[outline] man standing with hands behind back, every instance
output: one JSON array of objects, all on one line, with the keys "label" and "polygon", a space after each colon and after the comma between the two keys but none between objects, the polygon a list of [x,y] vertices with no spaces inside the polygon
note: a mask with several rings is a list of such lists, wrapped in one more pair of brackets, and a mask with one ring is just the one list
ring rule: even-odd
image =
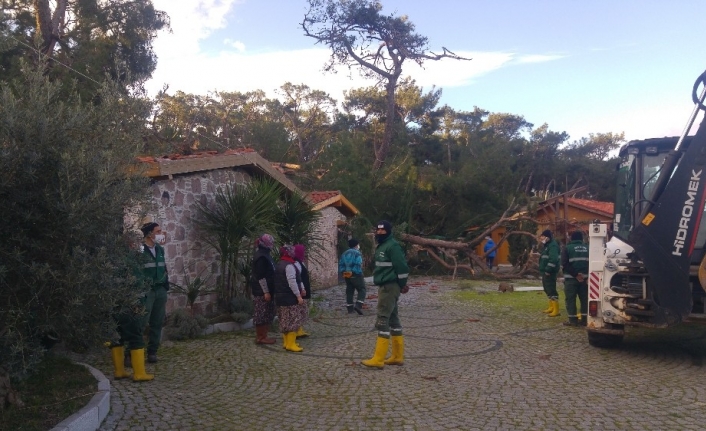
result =
[{"label": "man standing with hands behind back", "polygon": [[[568,316],[568,322],[562,323],[566,326],[573,326],[586,325],[587,301],[587,296],[588,290],[586,277],[588,273],[589,259],[589,251],[587,246],[583,241],[583,235],[579,230],[571,234],[570,238],[571,240],[562,251],[561,260],[564,276],[565,303]],[[577,314],[576,303],[577,296],[580,304],[580,322]]]},{"label": "man standing with hands behind back", "polygon": [[[392,236],[392,226],[389,221],[383,220],[376,225],[375,239],[378,244],[375,253],[374,284],[379,286],[376,327],[378,334],[375,352],[372,358],[361,362],[365,367],[382,368],[386,365],[404,365],[404,342],[401,323],[398,316],[398,302],[400,295],[409,292],[407,284],[409,270],[403,250],[399,244]],[[385,360],[390,342],[392,338],[392,354],[390,358]]]}]

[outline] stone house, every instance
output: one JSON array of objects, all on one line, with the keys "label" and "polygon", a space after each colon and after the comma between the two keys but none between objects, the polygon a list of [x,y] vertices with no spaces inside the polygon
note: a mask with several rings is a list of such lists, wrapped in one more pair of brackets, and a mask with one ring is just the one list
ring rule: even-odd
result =
[{"label": "stone house", "polygon": [[[251,149],[240,149],[223,152],[202,152],[190,155],[172,155],[158,158],[142,157],[140,161],[149,165],[145,173],[151,180],[152,207],[142,222],[153,221],[159,223],[166,237],[165,247],[167,268],[172,282],[183,286],[187,277],[192,280],[199,275],[213,274],[210,283],[214,284],[220,268],[219,254],[200,237],[193,220],[196,213],[196,201],[206,202],[218,188],[228,185],[244,184],[255,178],[271,178],[283,185],[287,191],[305,194],[270,162]],[[330,271],[338,271],[333,263],[323,262],[312,273],[313,281],[316,286],[330,286]],[[194,305],[195,312],[209,314],[216,311],[216,294],[201,296]],[[316,207],[324,212],[321,229],[326,232],[336,228],[337,218],[326,214],[330,213],[329,205]],[[186,296],[170,293],[167,305],[167,312],[187,306]],[[321,247],[326,256],[336,252],[335,243],[328,241]],[[317,278],[318,272],[329,274],[325,282]]]},{"label": "stone house", "polygon": [[340,227],[346,224],[350,218],[355,216],[360,212],[343,195],[340,191],[314,191],[307,194],[308,199],[314,204],[314,209],[320,211],[322,216],[318,223],[316,230],[322,239],[321,250],[317,253],[310,256],[309,269],[315,281],[313,287],[330,287],[338,284],[338,244],[340,236]]}]

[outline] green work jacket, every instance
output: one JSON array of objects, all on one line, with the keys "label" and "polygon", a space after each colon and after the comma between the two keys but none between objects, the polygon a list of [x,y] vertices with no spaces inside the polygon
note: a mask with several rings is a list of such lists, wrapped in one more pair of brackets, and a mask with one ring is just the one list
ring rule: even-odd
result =
[{"label": "green work jacket", "polygon": [[559,245],[553,238],[545,244],[539,259],[539,272],[542,273],[556,274],[559,270]]},{"label": "green work jacket", "polygon": [[588,274],[589,256],[588,246],[581,240],[576,240],[568,243],[562,253],[562,266],[564,274],[564,278],[575,278],[580,273],[586,275]]},{"label": "green work jacket", "polygon": [[164,287],[167,291],[169,288],[169,283],[165,260],[165,253],[163,248],[158,244],[155,245],[155,252],[156,256],[153,256],[147,245],[143,244],[142,258],[143,268],[143,275],[150,286],[154,289],[160,287]]},{"label": "green work jacket", "polygon": [[392,282],[396,282],[401,288],[405,286],[408,280],[409,270],[404,253],[399,243],[390,236],[377,246],[375,253],[375,267],[373,277],[374,284],[380,286]]}]

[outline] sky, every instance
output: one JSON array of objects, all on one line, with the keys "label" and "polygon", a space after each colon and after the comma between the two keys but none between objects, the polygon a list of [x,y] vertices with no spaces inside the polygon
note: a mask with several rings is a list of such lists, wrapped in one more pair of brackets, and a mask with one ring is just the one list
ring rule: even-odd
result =
[{"label": "sky", "polygon": [[[444,47],[472,61],[451,60],[427,61],[422,68],[408,61],[403,64],[403,75],[411,76],[426,92],[434,87],[443,89],[440,103],[459,111],[470,111],[476,107],[495,113],[518,114],[536,127],[546,123],[551,131],[568,133],[570,142],[595,133],[624,133],[627,140],[681,135],[693,110],[691,94],[695,80],[706,68],[703,41],[704,0],[382,0],[384,14],[407,15],[419,34],[428,37],[430,50],[438,53]],[[153,45],[159,62],[147,89],[152,96],[167,85],[169,95],[179,91],[204,95],[211,91],[265,91],[269,97],[276,97],[276,90],[286,82],[308,85],[311,89],[322,90],[340,102],[345,91],[374,84],[342,69],[337,75],[321,71],[331,51],[305,35],[300,25],[309,3],[305,0],[152,0],[156,8],[169,13],[172,32],[160,32]]]}]

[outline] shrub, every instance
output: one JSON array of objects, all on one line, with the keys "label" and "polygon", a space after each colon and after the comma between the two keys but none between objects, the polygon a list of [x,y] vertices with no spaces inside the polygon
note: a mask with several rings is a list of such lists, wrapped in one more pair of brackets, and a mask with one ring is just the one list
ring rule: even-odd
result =
[{"label": "shrub", "polygon": [[123,222],[126,207],[138,206],[146,201],[148,182],[134,167],[135,157],[143,147],[145,104],[113,88],[103,87],[91,102],[84,102],[71,87],[49,82],[40,71],[32,71],[12,83],[0,82],[0,200],[4,209],[0,212],[0,354],[0,363],[14,376],[23,375],[39,362],[49,344],[60,338],[69,348],[82,349],[99,345],[114,332],[113,311],[133,305],[143,291],[135,277],[135,256],[130,247],[131,238],[125,237]]},{"label": "shrub", "polygon": [[208,320],[201,315],[193,316],[184,309],[178,309],[169,315],[165,329],[166,333],[168,339],[177,341],[195,338],[201,335],[203,331],[208,325]]}]

